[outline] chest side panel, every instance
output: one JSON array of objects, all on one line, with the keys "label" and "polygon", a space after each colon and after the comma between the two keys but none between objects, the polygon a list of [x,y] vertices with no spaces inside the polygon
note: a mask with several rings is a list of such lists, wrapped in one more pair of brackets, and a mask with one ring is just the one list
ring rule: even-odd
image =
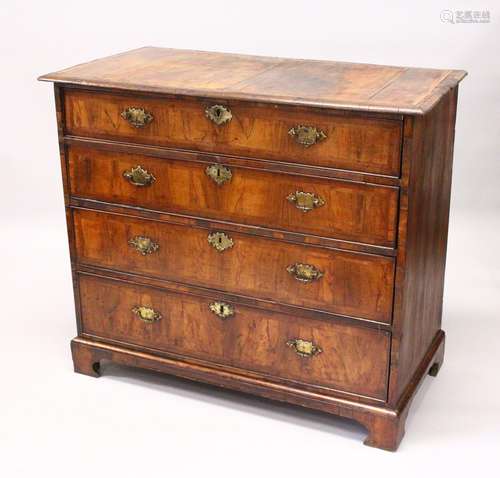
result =
[{"label": "chest side panel", "polygon": [[394,366],[391,371],[391,384],[390,399],[393,403],[397,401],[409,383],[441,327],[441,322],[449,215],[457,93],[457,88],[449,91],[431,112],[424,116],[407,120],[403,162],[403,179],[399,231],[394,314],[394,334],[392,354]]}]

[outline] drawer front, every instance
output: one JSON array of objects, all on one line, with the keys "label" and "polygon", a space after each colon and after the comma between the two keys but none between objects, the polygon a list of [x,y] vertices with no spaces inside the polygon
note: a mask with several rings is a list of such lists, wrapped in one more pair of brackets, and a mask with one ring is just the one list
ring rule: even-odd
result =
[{"label": "drawer front", "polygon": [[280,241],[248,235],[203,229],[86,210],[74,210],[76,248],[79,262],[86,264],[191,284],[298,306],[389,323],[391,319],[393,292],[394,266],[393,258],[285,243]]},{"label": "drawer front", "polygon": [[85,147],[69,147],[70,190],[72,195],[114,203],[131,205],[161,211],[165,211],[299,232],[383,246],[394,246],[396,227],[398,188],[345,181],[314,178],[198,162],[161,159],[140,155],[101,151]]},{"label": "drawer front", "polygon": [[[106,339],[113,339],[132,344],[210,361],[220,364],[266,374],[271,377],[282,378],[368,396],[384,400],[386,391],[389,345],[389,334],[364,327],[354,327],[332,321],[309,320],[218,301],[215,293],[213,300],[194,296],[162,291],[152,288],[126,284],[117,281],[87,276],[80,276],[80,292],[83,332]],[[217,315],[211,309],[224,312]]]},{"label": "drawer front", "polygon": [[[243,102],[223,102],[222,105],[230,111],[231,119],[223,124],[216,124],[207,117],[206,110],[221,101],[211,100],[161,98],[122,95],[68,89],[65,93],[65,131],[71,135],[108,139],[194,150],[231,154],[389,175],[399,176],[402,122],[398,120],[367,118],[344,114],[333,114],[326,111],[301,109],[292,107],[272,105],[260,105]],[[317,129],[305,129],[298,126],[312,127]]]}]

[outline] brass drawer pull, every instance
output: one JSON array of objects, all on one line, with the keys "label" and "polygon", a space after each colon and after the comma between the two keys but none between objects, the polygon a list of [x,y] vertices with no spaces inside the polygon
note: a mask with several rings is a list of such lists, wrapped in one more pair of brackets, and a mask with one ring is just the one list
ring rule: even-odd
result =
[{"label": "brass drawer pull", "polygon": [[300,263],[295,263],[295,264],[288,266],[286,270],[297,280],[304,283],[309,283],[313,281],[318,280],[323,276],[323,273],[314,266],[312,265]]},{"label": "brass drawer pull", "polygon": [[228,122],[232,119],[232,114],[230,110],[224,106],[220,105],[214,105],[206,108],[205,113],[208,119],[209,119],[217,125],[221,125]]},{"label": "brass drawer pull", "polygon": [[315,127],[311,126],[298,125],[291,128],[287,133],[294,138],[296,142],[306,148],[319,142],[323,140],[327,137],[325,133],[321,130]]},{"label": "brass drawer pull", "polygon": [[133,126],[137,128],[141,128],[147,125],[153,121],[153,115],[142,108],[130,107],[121,112],[121,117],[127,121]]},{"label": "brass drawer pull", "polygon": [[208,235],[208,243],[214,247],[218,252],[222,252],[228,249],[233,247],[234,241],[228,236],[224,233],[220,232],[216,232]]},{"label": "brass drawer pull", "polygon": [[128,241],[128,244],[137,250],[140,254],[144,255],[151,254],[159,249],[159,244],[155,243],[151,238],[144,236],[135,236]]},{"label": "brass drawer pull", "polygon": [[152,173],[150,173],[139,165],[133,167],[129,170],[123,172],[123,175],[132,185],[142,187],[151,185],[156,179]]},{"label": "brass drawer pull", "polygon": [[232,173],[230,169],[222,165],[218,164],[214,164],[207,167],[205,171],[208,177],[209,177],[219,186],[223,185],[225,182],[229,182],[232,177]]},{"label": "brass drawer pull", "polygon": [[220,302],[216,301],[211,303],[210,302],[209,307],[210,311],[222,319],[226,319],[233,316],[235,312],[233,306],[224,302]]},{"label": "brass drawer pull", "polygon": [[148,323],[152,323],[158,321],[162,318],[161,314],[152,308],[143,306],[135,306],[130,310],[142,321]]},{"label": "brass drawer pull", "polygon": [[293,349],[296,354],[302,357],[310,358],[322,352],[322,349],[318,346],[314,345],[313,342],[301,339],[295,339],[286,341],[286,345]]},{"label": "brass drawer pull", "polygon": [[295,191],[297,192],[289,194],[286,199],[290,202],[294,204],[296,208],[304,212],[307,212],[320,207],[324,205],[325,201],[321,197],[316,195],[312,193],[300,191]]}]

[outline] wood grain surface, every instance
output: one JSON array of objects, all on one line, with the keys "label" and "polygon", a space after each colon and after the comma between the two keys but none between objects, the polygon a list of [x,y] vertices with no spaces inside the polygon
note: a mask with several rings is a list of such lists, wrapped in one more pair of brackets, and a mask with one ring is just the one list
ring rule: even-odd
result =
[{"label": "wood grain surface", "polygon": [[[391,319],[394,272],[393,258],[297,245],[236,233],[228,234],[235,244],[232,248],[219,252],[208,243],[208,234],[214,232],[222,232],[176,225],[87,210],[74,210],[74,217],[77,258],[79,263],[141,274],[280,302],[388,323]],[[325,275],[312,283],[300,283],[287,271],[287,267],[296,263],[312,264]],[[160,246],[155,253],[142,255],[127,243],[136,236],[147,236]]]},{"label": "wood grain surface", "polygon": [[[443,361],[445,338],[441,323],[458,83],[465,75],[464,71],[397,67],[259,57],[145,47],[40,77],[55,84],[60,153],[76,307],[78,337],[71,342],[75,371],[97,377],[103,360],[164,372],[356,419],[368,429],[367,445],[395,451],[403,437],[409,407],[426,374],[436,375]],[[285,198],[296,190],[316,194],[325,204],[305,214]],[[140,164],[156,177],[151,187],[132,186],[123,176],[124,171]],[[324,133],[322,140],[305,148],[288,131],[301,125],[315,127]],[[134,127],[120,114],[128,107],[145,108],[153,120],[143,127]],[[298,355],[286,342],[297,339],[313,342],[322,351],[311,358]],[[231,180],[219,187],[204,172],[211,163],[231,169]],[[231,121],[219,126],[206,117],[206,108],[218,104],[231,111]],[[313,265],[321,276],[309,283],[298,281],[291,266]],[[130,310],[138,306],[151,307],[161,313],[161,320],[145,324]],[[208,309],[212,301],[222,301],[234,308],[234,315],[224,320]],[[207,240],[214,232],[227,235],[233,246],[220,253]],[[150,253],[141,254],[133,244],[141,235],[156,244]]]},{"label": "wood grain surface", "polygon": [[[83,275],[80,280],[83,332],[96,336],[210,361],[246,370],[259,372],[271,377],[284,378],[373,397],[384,400],[386,394],[389,348],[389,334],[372,329],[355,327],[256,310],[234,303],[234,315],[223,320],[208,309],[211,300],[184,294],[177,294],[146,287],[127,285],[115,281]],[[312,342],[323,351],[312,357],[300,357],[286,342],[298,338]],[[161,319],[152,323],[144,323],[131,310],[137,306],[151,307],[161,314]],[[218,300],[216,291],[212,300]]]},{"label": "wood grain surface", "polygon": [[79,85],[183,95],[271,102],[277,104],[296,104],[362,111],[376,111],[413,114],[422,114],[431,109],[439,99],[445,89],[453,88],[467,73],[460,70],[444,70],[375,65],[328,61],[301,60],[150,47],[145,47],[41,76],[40,80]]},{"label": "wood grain surface", "polygon": [[[160,159],[144,155],[120,153],[78,146],[68,148],[68,158],[71,196],[145,208],[152,210],[171,212],[212,219],[227,220],[243,224],[267,227],[383,246],[394,247],[399,192],[396,188],[349,181],[323,179],[298,175],[273,173],[255,169],[227,166],[233,175],[227,183],[219,185],[206,174],[207,162]],[[324,205],[307,212],[299,209],[286,198],[297,191],[313,193],[324,201]],[[139,165],[154,176],[155,180],[150,186],[136,186],[126,179],[123,173]],[[212,164],[220,164],[218,160]]]},{"label": "wood grain surface", "polygon": [[403,188],[399,239],[400,243],[397,261],[398,266],[395,291],[393,355],[391,378],[392,384],[390,398],[393,404],[397,402],[413,378],[416,366],[420,363],[436,336],[441,333],[441,328],[450,202],[455,120],[458,90],[454,89],[448,92],[430,114],[407,121],[404,166],[406,179]]},{"label": "wood grain surface", "polygon": [[[367,118],[351,115],[336,115],[334,111],[315,110],[275,105],[263,105],[247,102],[222,102],[232,112],[232,120],[219,126],[207,118],[205,111],[210,106],[222,103],[217,100],[186,99],[122,95],[85,90],[65,89],[65,132],[70,135],[107,139],[162,146],[253,157],[397,176],[400,168],[402,124],[400,120]],[[289,131],[300,125],[311,126],[323,131],[327,138],[308,147],[299,144]],[[142,128],[134,127],[120,115],[129,107],[142,108],[153,116],[153,120]]]}]

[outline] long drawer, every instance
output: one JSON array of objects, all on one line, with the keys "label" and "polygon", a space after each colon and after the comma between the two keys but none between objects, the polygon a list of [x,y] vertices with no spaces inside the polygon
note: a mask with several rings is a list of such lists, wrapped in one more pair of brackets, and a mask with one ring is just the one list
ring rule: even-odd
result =
[{"label": "long drawer", "polygon": [[313,110],[284,106],[190,98],[181,99],[106,93],[83,90],[67,89],[65,93],[64,121],[66,134],[186,149],[229,154],[358,171],[395,176],[399,176],[402,139],[402,122],[398,119],[364,117],[319,109]]},{"label": "long drawer", "polygon": [[75,237],[78,261],[85,264],[195,285],[302,307],[389,323],[391,319],[393,294],[394,258],[287,243],[245,234],[210,230],[87,210],[78,210],[74,211]]},{"label": "long drawer", "polygon": [[395,246],[398,188],[348,181],[324,179],[206,163],[155,158],[149,156],[108,151],[79,146],[70,146],[68,150],[70,189],[72,195],[114,203],[137,206],[154,210],[172,212],[274,228],[383,246]]},{"label": "long drawer", "polygon": [[209,361],[271,376],[368,396],[385,400],[390,337],[388,333],[364,327],[355,327],[330,321],[309,320],[218,301],[216,292],[212,300],[191,295],[179,294],[136,285],[128,285],[112,280],[82,275],[79,282],[83,333]]}]

